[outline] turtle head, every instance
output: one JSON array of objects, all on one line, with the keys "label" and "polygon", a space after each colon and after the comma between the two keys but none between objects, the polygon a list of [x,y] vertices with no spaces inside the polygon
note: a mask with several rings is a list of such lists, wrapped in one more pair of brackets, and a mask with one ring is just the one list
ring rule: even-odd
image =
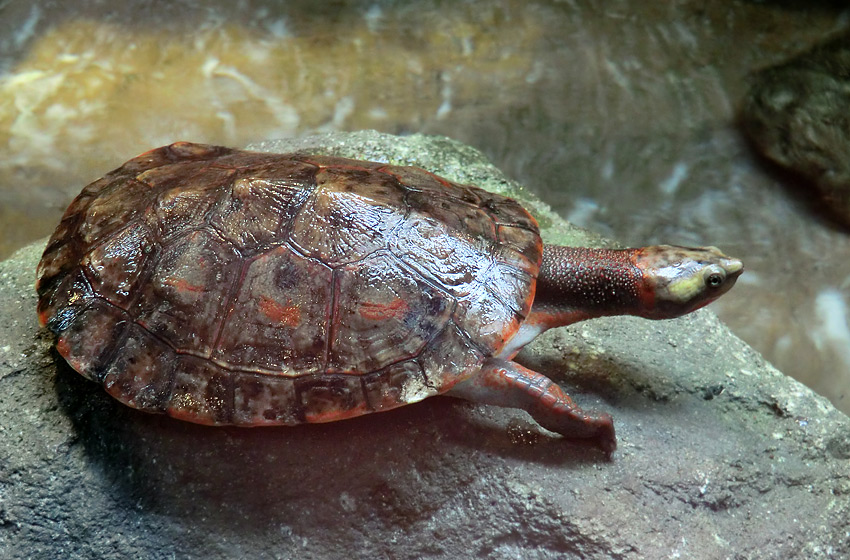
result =
[{"label": "turtle head", "polygon": [[692,248],[666,245],[658,245],[636,250],[634,264],[641,270],[644,281],[640,316],[653,319],[666,319],[680,316],[707,305],[731,289],[738,277],[743,271],[743,264],[741,260],[724,255],[715,247]]}]

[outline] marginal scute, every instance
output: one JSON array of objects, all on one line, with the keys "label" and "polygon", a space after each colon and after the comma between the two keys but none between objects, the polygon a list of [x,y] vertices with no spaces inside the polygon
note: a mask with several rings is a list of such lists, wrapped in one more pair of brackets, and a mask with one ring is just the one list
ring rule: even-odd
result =
[{"label": "marginal scute", "polygon": [[106,368],[117,351],[116,344],[123,341],[123,334],[129,323],[127,315],[115,307],[97,299],[92,299],[62,327],[58,334],[57,349],[73,368],[91,380],[102,381]]},{"label": "marginal scute", "polygon": [[495,195],[479,189],[477,189],[486,195],[483,201],[482,206],[487,209],[497,223],[501,225],[517,226],[525,229],[531,232],[537,232],[538,226],[536,220],[531,216],[527,210],[514,200]]},{"label": "marginal scute", "polygon": [[505,258],[506,262],[510,262],[520,266],[530,274],[536,276],[541,261],[542,251],[542,243],[536,229],[532,230],[513,226],[499,225],[497,229],[498,238],[501,245],[500,249],[498,253],[503,255],[509,249],[523,256],[527,261],[528,265],[523,265],[510,258]]},{"label": "marginal scute", "polygon": [[369,406],[373,411],[382,411],[419,401],[429,396],[437,394],[436,388],[430,385],[425,377],[421,366],[417,360],[409,360],[391,365],[381,370],[363,376],[363,386]]},{"label": "marginal scute", "polygon": [[270,425],[295,425],[301,423],[301,405],[295,391],[295,380],[289,377],[234,372],[233,376],[234,390],[234,404],[233,423],[237,425],[251,426]]},{"label": "marginal scute", "polygon": [[[49,291],[55,293],[56,285],[63,282],[74,269],[79,256],[79,246],[66,240],[50,241],[37,268],[37,278],[36,289],[39,295],[45,294]],[[42,299],[38,304],[40,313],[45,303]]]},{"label": "marginal scute", "polygon": [[149,332],[136,325],[130,325],[121,352],[117,353],[104,374],[103,383],[108,393],[117,399],[135,408],[150,412],[163,412],[170,394],[175,358],[174,350],[151,336]]},{"label": "marginal scute", "polygon": [[296,391],[305,422],[314,423],[330,422],[364,414],[369,411],[359,376],[343,375],[330,375],[296,379]]},{"label": "marginal scute", "polygon": [[40,323],[47,326],[55,333],[60,333],[69,326],[70,322],[95,296],[90,284],[80,267],[64,275],[48,276],[41,276],[37,283],[37,290],[40,296],[37,307]]},{"label": "marginal scute", "polygon": [[86,187],[70,206],[51,238],[38,269],[39,320],[57,334],[57,348],[73,368],[104,385],[115,398],[137,408],[204,424],[271,425],[330,421],[407,404],[445,391],[476,372],[488,355],[497,353],[529,311],[542,250],[535,220],[515,202],[472,186],[455,184],[421,169],[319,155],[254,153],[213,146],[180,142],[144,153]]},{"label": "marginal scute", "polygon": [[165,410],[168,416],[208,425],[232,424],[233,404],[232,373],[207,360],[191,356],[184,355],[179,357],[174,367],[173,382],[169,401]]},{"label": "marginal scute", "polygon": [[348,170],[377,170],[382,168],[386,165],[378,162],[365,161],[333,156],[317,155],[309,155],[295,154],[291,158],[324,168],[342,168]]},{"label": "marginal scute", "polygon": [[233,154],[241,154],[244,152],[230,148],[219,146],[187,142],[177,142],[159,149],[164,151],[164,155],[171,160],[185,161],[188,160],[221,160]]},{"label": "marginal scute", "polygon": [[51,236],[45,252],[59,245],[79,245],[79,232],[80,224],[87,209],[95,197],[79,195],[71,204],[66,211],[58,225]]}]

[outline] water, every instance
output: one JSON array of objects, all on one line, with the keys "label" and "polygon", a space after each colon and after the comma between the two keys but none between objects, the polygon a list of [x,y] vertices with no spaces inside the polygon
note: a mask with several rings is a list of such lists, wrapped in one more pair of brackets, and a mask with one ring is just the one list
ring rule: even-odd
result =
[{"label": "water", "polygon": [[179,139],[233,145],[320,130],[376,129],[393,133],[423,132],[451,136],[481,149],[508,174],[526,184],[569,220],[632,245],[651,243],[713,244],[746,261],[747,271],[734,291],[713,307],[734,330],[781,368],[849,410],[850,361],[847,310],[850,290],[850,237],[815,214],[803,196],[753,155],[734,124],[750,71],[780,61],[846,26],[849,13],[837,3],[808,7],[796,2],[613,1],[325,2],[320,12],[314,2],[127,2],[120,5],[91,0],[72,3],[6,1],[0,10],[0,256],[51,232],[65,207],[82,186],[139,152]]}]

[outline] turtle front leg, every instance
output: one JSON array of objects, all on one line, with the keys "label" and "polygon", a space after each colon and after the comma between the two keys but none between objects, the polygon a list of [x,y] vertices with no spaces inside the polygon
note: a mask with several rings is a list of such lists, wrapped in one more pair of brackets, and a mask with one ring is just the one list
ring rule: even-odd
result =
[{"label": "turtle front leg", "polygon": [[616,440],[612,417],[606,413],[591,411],[584,411],[574,404],[571,398],[555,383],[545,376],[511,361],[499,358],[489,358],[479,372],[454,386],[446,394],[480,403],[526,410],[542,427],[569,438],[596,438],[599,446],[609,455],[616,449]]}]

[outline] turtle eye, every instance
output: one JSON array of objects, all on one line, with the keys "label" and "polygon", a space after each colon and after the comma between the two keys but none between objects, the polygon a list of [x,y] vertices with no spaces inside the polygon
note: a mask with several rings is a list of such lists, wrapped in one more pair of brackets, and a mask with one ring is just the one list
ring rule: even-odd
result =
[{"label": "turtle eye", "polygon": [[724,278],[722,274],[716,272],[708,275],[705,279],[705,283],[707,287],[715,289],[719,287],[723,284]]}]

